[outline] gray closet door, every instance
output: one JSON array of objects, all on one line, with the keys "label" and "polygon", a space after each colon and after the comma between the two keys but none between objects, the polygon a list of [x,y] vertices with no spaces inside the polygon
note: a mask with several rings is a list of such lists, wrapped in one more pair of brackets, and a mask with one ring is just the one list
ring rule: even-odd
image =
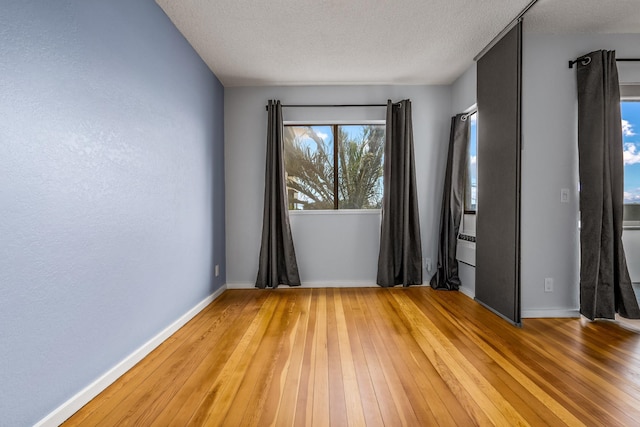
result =
[{"label": "gray closet door", "polygon": [[476,300],[502,317],[517,325],[521,324],[520,295],[520,165],[521,143],[521,76],[522,22],[512,29],[477,62],[478,144],[478,202],[476,240]]}]

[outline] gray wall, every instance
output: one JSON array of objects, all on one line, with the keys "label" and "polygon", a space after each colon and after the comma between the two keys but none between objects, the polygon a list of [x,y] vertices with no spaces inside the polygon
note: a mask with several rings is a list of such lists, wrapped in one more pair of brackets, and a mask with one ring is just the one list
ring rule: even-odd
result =
[{"label": "gray wall", "polygon": [[[225,91],[225,142],[227,266],[227,283],[231,286],[252,286],[256,279],[262,217],[264,178],[266,119],[265,104],[270,99],[279,99],[285,104],[386,103],[387,99],[399,100],[405,98],[412,99],[417,179],[423,250],[424,257],[430,257],[435,265],[443,177],[449,129],[450,88],[442,86],[330,86],[326,87],[262,87],[230,88]],[[337,286],[375,283],[379,241],[380,214],[360,213],[298,213],[291,215],[292,230],[303,286],[321,284]],[[385,108],[348,108],[295,109],[284,109],[284,120],[372,120],[385,118]],[[425,273],[425,282],[432,276]]]},{"label": "gray wall", "polygon": [[[525,20],[523,70],[523,153],[522,198],[522,308],[524,317],[541,316],[576,315],[578,306],[579,260],[578,208],[577,131],[577,110],[575,70],[568,70],[567,60],[598,49],[616,49],[618,57],[637,57],[640,53],[640,37],[636,35],[591,35],[569,36],[535,34],[528,32]],[[475,64],[452,85],[452,114],[463,111],[475,102]],[[640,282],[640,230],[625,230],[623,238],[633,282]],[[618,63],[621,82],[640,82],[640,66],[636,63]],[[473,267],[461,263],[460,272],[463,291],[473,296],[475,288],[475,272]],[[570,188],[572,197],[569,204],[559,203],[561,188]],[[544,293],[544,277],[554,277],[554,293]],[[465,232],[473,235],[474,227],[466,227],[472,222],[465,216]]]},{"label": "gray wall", "polygon": [[474,62],[452,85],[452,101],[451,116],[465,111],[477,103],[476,95],[477,83],[477,64]]},{"label": "gray wall", "polygon": [[[618,57],[640,57],[640,35],[588,35],[570,36],[533,34],[528,32],[525,20],[523,56],[523,133],[522,182],[522,299],[523,317],[577,314],[579,289],[578,176],[577,131],[577,102],[575,69],[568,69],[567,62],[583,54],[599,49],[615,49]],[[618,63],[621,82],[640,82],[640,66],[636,63]],[[554,277],[555,289],[553,293],[544,293],[544,277]],[[570,203],[560,203],[560,188],[570,188]],[[628,259],[629,264],[638,264],[640,260]],[[625,236],[625,246],[630,242]]]},{"label": "gray wall", "polygon": [[[160,332],[224,283],[224,236],[223,87],[152,0],[3,1],[0,16],[0,163],[1,242],[0,263],[0,425],[25,426],[34,424]],[[214,263],[222,267],[221,275],[214,279],[212,272]]]}]

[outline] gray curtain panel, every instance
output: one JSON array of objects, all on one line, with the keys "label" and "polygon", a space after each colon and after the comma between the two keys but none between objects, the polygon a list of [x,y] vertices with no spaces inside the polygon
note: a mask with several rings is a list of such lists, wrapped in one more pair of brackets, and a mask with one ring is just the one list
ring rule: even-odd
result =
[{"label": "gray curtain panel", "polygon": [[385,149],[384,158],[384,187],[380,244],[377,278],[377,284],[383,287],[389,287],[401,284],[405,286],[422,284],[422,257],[414,158],[411,103],[408,99],[395,104],[388,100],[387,104]]},{"label": "gray curtain panel", "polygon": [[437,271],[430,281],[431,287],[435,289],[458,290],[460,285],[460,279],[458,275],[458,262],[456,258],[457,240],[460,224],[464,209],[464,201],[468,164],[469,134],[470,128],[467,115],[459,114],[451,119],[451,129],[444,187],[440,220],[440,234],[438,252]]},{"label": "gray curtain panel", "polygon": [[580,278],[580,313],[589,319],[602,318],[613,319],[616,313],[628,318],[640,318],[640,312],[628,271],[621,237],[623,216],[623,164],[620,101],[618,77],[614,51],[596,51],[584,56],[584,60],[578,61],[577,73],[578,91],[578,133],[581,229],[580,234],[581,255]]},{"label": "gray curtain panel", "polygon": [[283,157],[283,126],[282,109],[280,101],[269,100],[268,105],[267,146],[266,161],[263,224],[258,273],[255,286],[259,288],[271,287],[275,288],[280,284],[285,284],[291,286],[300,286],[300,281],[296,257],[290,227],[285,180],[285,173]]}]

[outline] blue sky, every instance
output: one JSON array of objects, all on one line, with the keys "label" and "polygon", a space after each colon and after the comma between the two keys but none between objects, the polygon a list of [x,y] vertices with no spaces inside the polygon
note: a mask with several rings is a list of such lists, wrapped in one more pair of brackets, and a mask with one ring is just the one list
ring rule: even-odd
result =
[{"label": "blue sky", "polygon": [[472,177],[472,183],[475,184],[477,179],[477,114],[472,114],[470,117],[471,121],[470,122],[470,159],[473,170]]},{"label": "blue sky", "polygon": [[624,200],[625,204],[640,204],[640,102],[629,102],[621,102],[624,157],[624,172],[625,176],[624,191]]},{"label": "blue sky", "polygon": [[470,144],[469,148],[470,160],[469,169],[471,184],[471,206],[467,206],[467,208],[476,208],[477,200],[477,114],[473,114],[470,116]]},{"label": "blue sky", "polygon": [[[333,142],[332,126],[328,125],[311,125],[312,129],[314,130],[315,134],[324,140],[328,147],[332,148]],[[347,134],[349,138],[358,139],[362,136],[362,129],[364,125],[340,125],[341,130]],[[300,141],[303,146],[308,146],[313,150],[315,150],[315,143],[310,137],[303,137]],[[305,126],[297,126],[296,128],[302,131],[307,127]],[[294,132],[299,136],[300,132]]]}]

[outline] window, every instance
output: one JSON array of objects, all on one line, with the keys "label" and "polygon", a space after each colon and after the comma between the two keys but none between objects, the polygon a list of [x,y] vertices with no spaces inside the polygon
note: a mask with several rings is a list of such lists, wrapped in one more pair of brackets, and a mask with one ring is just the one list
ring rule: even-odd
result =
[{"label": "window", "polygon": [[337,125],[314,124],[304,125],[284,125],[284,156],[289,210],[350,209],[381,209],[383,186],[383,160],[385,136],[385,124],[359,124]]},{"label": "window", "polygon": [[477,211],[477,148],[477,112],[474,112],[466,117],[470,122],[468,164],[467,179],[465,193],[465,214],[475,214]]},{"label": "window", "polygon": [[626,100],[624,96],[621,105],[623,144],[624,178],[624,221],[640,221],[640,111],[640,98]]}]

